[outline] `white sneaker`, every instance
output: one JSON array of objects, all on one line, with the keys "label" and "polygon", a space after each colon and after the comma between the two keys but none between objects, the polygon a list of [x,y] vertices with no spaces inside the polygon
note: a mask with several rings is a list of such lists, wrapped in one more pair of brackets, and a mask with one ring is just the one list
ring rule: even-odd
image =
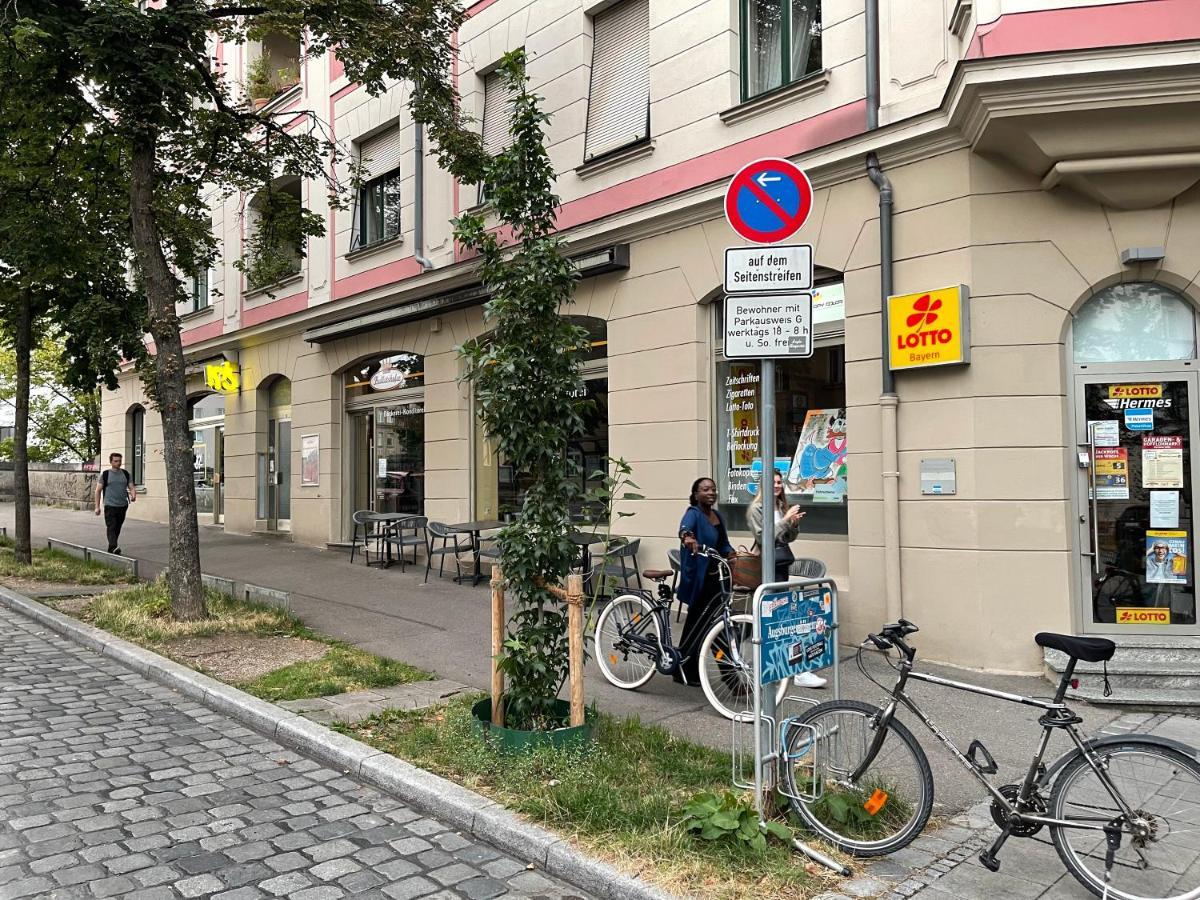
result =
[{"label": "white sneaker", "polygon": [[827,683],[826,679],[813,673],[802,673],[793,676],[793,684],[797,687],[816,689],[824,688]]}]

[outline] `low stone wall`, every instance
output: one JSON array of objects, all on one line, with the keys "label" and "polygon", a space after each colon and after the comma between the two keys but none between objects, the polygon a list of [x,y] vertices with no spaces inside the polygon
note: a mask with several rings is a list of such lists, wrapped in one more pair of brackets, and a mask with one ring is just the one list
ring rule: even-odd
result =
[{"label": "low stone wall", "polygon": [[[57,506],[78,509],[87,509],[93,507],[95,486],[99,476],[97,472],[84,472],[78,464],[35,463],[30,465],[30,485],[31,501],[34,505]],[[12,502],[15,496],[13,463],[0,460],[0,502]]]}]

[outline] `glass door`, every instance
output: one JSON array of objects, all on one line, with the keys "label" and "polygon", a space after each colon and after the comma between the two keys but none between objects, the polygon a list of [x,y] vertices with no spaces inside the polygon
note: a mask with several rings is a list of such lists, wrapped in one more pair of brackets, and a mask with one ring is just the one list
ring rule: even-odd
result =
[{"label": "glass door", "polygon": [[377,407],[373,412],[374,424],[373,445],[374,511],[381,513],[424,514],[424,403],[410,402],[394,406]]},{"label": "glass door", "polygon": [[1080,542],[1082,559],[1085,630],[1105,633],[1196,632],[1196,610],[1192,479],[1196,464],[1197,424],[1190,411],[1196,402],[1197,376],[1189,372],[1130,376],[1080,375],[1076,381],[1076,428],[1079,450]]},{"label": "glass door", "polygon": [[268,530],[290,530],[291,420],[282,418],[268,420],[267,451],[265,460],[266,472],[266,505]]},{"label": "glass door", "polygon": [[223,509],[224,463],[223,455],[224,447],[224,426],[217,426],[214,430],[214,459],[212,481],[213,505],[213,524],[223,524]]}]

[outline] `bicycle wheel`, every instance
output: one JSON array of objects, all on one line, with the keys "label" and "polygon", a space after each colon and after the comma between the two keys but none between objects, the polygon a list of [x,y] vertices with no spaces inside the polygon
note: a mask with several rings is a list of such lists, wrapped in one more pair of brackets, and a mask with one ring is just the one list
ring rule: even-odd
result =
[{"label": "bicycle wheel", "polygon": [[651,603],[642,596],[630,594],[617,597],[601,612],[597,620],[595,632],[595,647],[596,659],[603,674],[608,681],[619,688],[630,690],[641,687],[654,675],[662,646],[659,625]]},{"label": "bicycle wheel", "polygon": [[[1123,743],[1100,747],[1095,752],[1110,782],[1136,816],[1134,824],[1123,821],[1120,846],[1115,852],[1106,896],[1117,900],[1195,900],[1200,897],[1200,763],[1164,744]],[[1122,817],[1121,807],[1081,753],[1065,766],[1054,782],[1050,798],[1050,817],[1103,825]],[[1051,826],[1051,835],[1057,852],[1069,872],[1096,896],[1106,895],[1107,840],[1103,831]]]},{"label": "bicycle wheel", "polygon": [[[753,617],[747,614],[738,614],[730,617],[728,634],[723,619],[715,622],[701,644],[699,666],[700,682],[706,697],[716,711],[731,720],[740,713],[750,711],[753,706],[753,688],[755,675],[753,667]],[[780,681],[777,686],[776,702],[782,701],[787,689],[787,681]]]},{"label": "bicycle wheel", "polygon": [[[864,760],[878,731],[874,724],[881,709],[855,700],[834,701],[819,704],[797,718],[797,724],[812,726],[815,731],[797,727],[790,728],[786,740],[785,780],[793,810],[813,832],[848,854],[860,857],[882,856],[904,847],[919,835],[932,811],[934,790],[932,772],[924,752],[908,728],[894,718],[890,722],[878,753],[857,782],[849,779]],[[801,802],[794,798],[815,791],[820,796],[814,802]]]}]

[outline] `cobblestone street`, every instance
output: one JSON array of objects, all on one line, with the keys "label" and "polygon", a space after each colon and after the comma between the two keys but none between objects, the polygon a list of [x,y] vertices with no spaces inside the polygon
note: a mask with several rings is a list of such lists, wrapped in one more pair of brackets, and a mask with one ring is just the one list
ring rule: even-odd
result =
[{"label": "cobblestone street", "polygon": [[374,790],[325,767],[61,637],[8,610],[0,609],[0,630],[5,636],[0,655],[0,898],[221,898],[225,900],[277,897],[317,900],[347,896],[370,898],[585,898],[581,893]]}]

